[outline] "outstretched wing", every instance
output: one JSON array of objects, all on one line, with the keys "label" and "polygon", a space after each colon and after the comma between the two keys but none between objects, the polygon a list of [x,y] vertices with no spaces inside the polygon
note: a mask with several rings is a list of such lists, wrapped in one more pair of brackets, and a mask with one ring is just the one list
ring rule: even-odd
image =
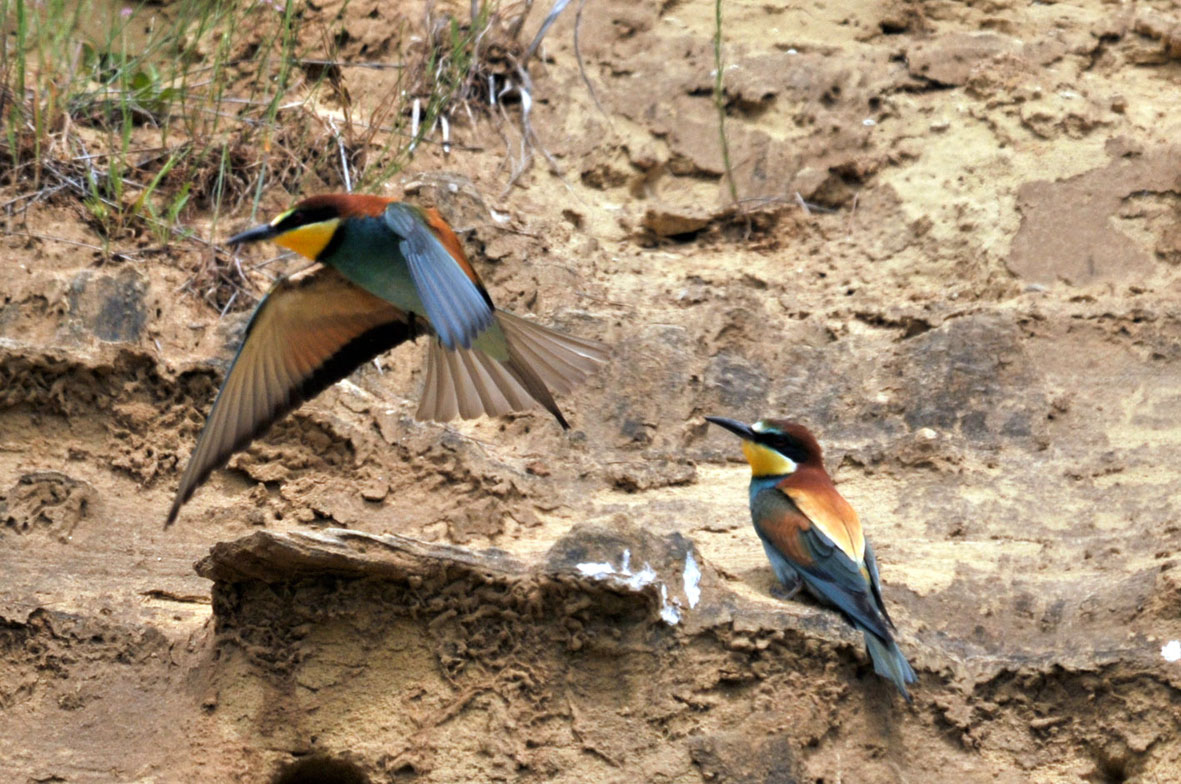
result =
[{"label": "outstretched wing", "polygon": [[332,268],[324,267],[298,280],[280,279],[258,305],[247,327],[242,344],[223,383],[181,480],[165,526],[174,523],[180,508],[213,471],[273,424],[277,419],[377,355],[415,336],[413,317],[352,284]]},{"label": "outstretched wing", "polygon": [[443,244],[428,224],[426,215],[414,206],[401,202],[393,202],[384,211],[385,223],[399,239],[399,249],[406,260],[414,285],[427,317],[444,347],[451,350],[457,347],[470,348],[475,337],[493,324],[493,309],[477,282]]}]

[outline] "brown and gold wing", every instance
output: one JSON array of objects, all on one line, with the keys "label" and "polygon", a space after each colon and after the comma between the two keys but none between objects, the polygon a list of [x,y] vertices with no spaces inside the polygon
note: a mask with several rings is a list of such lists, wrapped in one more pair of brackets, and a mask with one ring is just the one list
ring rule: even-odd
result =
[{"label": "brown and gold wing", "polygon": [[851,505],[840,495],[827,476],[811,476],[803,468],[795,475],[791,475],[778,486],[795,504],[803,514],[855,563],[863,565],[865,552],[865,537],[859,517]]},{"label": "brown and gold wing", "polygon": [[[796,501],[778,487],[759,492],[752,503],[752,514],[755,527],[763,541],[771,546],[766,552],[776,567],[776,559],[782,559],[801,577],[811,593],[839,609],[859,626],[886,640],[890,639],[888,627],[889,621],[881,605],[880,590],[876,581],[876,562],[872,574],[865,563],[855,561],[823,530],[814,518],[805,514]],[[776,573],[789,570],[777,568]]]},{"label": "brown and gold wing", "polygon": [[413,317],[351,283],[333,269],[324,267],[298,279],[283,279],[277,282],[258,306],[246,330],[241,347],[232,364],[184,472],[165,525],[174,523],[180,508],[212,472],[289,411],[346,376],[363,363],[417,335]]},{"label": "brown and gold wing", "polygon": [[761,492],[752,500],[752,515],[755,528],[762,539],[770,544],[779,555],[784,558],[794,567],[805,569],[814,567],[815,559],[804,537],[812,526],[810,521],[794,504],[790,499],[778,492]]}]

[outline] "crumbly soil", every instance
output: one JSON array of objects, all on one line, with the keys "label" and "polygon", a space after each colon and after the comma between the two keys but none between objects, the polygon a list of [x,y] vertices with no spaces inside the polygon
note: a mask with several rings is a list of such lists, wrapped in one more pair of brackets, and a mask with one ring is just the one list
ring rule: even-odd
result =
[{"label": "crumbly soil", "polygon": [[[163,516],[248,313],[218,311],[180,288],[203,261],[189,248],[103,259],[76,202],[50,197],[6,218],[0,293],[0,779],[17,782],[460,781],[657,782],[1171,782],[1181,780],[1181,664],[1161,654],[1181,633],[1181,305],[1181,16],[1170,1],[1064,3],[847,0],[725,3],[727,134],[740,208],[730,202],[712,97],[712,3],[599,0],[586,4],[578,40],[601,111],[580,76],[573,46],[573,6],[550,32],[534,74],[533,124],[544,155],[506,191],[517,137],[482,114],[455,117],[456,150],[426,147],[397,187],[438,202],[461,229],[498,305],[612,344],[610,365],[561,403],[574,428],[566,434],[541,412],[448,425],[414,422],[423,347],[402,347],[304,406],[210,479],[166,532]],[[860,512],[879,558],[887,603],[919,677],[909,706],[872,674],[857,635],[825,608],[772,595],[773,577],[747,518],[745,468],[733,436],[705,425],[702,415],[796,417],[817,431],[840,490]],[[366,61],[396,52],[399,14],[420,15],[418,0],[349,2],[347,56]],[[624,564],[635,574],[648,562],[661,581],[629,592],[579,574],[578,563]],[[363,565],[385,546],[326,529],[404,536],[426,548],[388,568]],[[355,100],[383,78],[374,71],[345,71]],[[703,572],[696,605],[681,582],[688,553]],[[321,171],[300,184],[304,193],[340,188]],[[194,570],[213,545],[246,538],[222,554]],[[276,542],[307,549],[297,564]],[[245,209],[224,232],[249,224]],[[334,1],[307,12],[337,14]]]}]

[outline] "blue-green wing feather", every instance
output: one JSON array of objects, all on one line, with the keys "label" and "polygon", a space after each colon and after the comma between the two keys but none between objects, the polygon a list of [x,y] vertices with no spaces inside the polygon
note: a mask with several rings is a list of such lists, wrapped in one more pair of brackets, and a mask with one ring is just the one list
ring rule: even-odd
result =
[{"label": "blue-green wing feather", "polygon": [[911,700],[905,684],[916,682],[915,672],[898,647],[889,630],[893,625],[882,602],[878,569],[871,546],[866,541],[865,556],[866,576],[852,559],[808,520],[790,498],[774,487],[761,487],[757,479],[752,484],[751,505],[753,521],[777,576],[784,584],[791,584],[798,576],[812,595],[842,612],[863,634],[876,673],[894,683],[905,699]]},{"label": "blue-green wing feather", "polygon": [[[876,592],[853,560],[822,533],[817,526],[812,525],[790,498],[775,487],[760,490],[752,499],[752,515],[756,531],[801,577],[810,593],[840,610],[859,626],[883,638],[889,638],[887,624],[879,608]],[[785,569],[772,558],[777,574]]]},{"label": "blue-green wing feather", "polygon": [[895,628],[894,624],[887,611],[884,602],[881,592],[881,586],[877,563],[871,544],[867,539],[865,543],[865,563],[871,579],[871,588],[878,607],[887,624],[891,629]]},{"label": "blue-green wing feather", "polygon": [[801,570],[806,585],[855,621],[857,625],[884,639],[889,639],[890,635],[876,593],[853,561],[814,526],[800,534],[804,547],[812,554],[813,566]]},{"label": "blue-green wing feather", "polygon": [[385,222],[398,237],[400,250],[407,262],[412,279],[428,319],[442,344],[449,349],[457,347],[470,348],[476,336],[493,324],[493,311],[481,292],[433,233],[421,215],[411,205],[397,202],[389,205],[384,214]]}]

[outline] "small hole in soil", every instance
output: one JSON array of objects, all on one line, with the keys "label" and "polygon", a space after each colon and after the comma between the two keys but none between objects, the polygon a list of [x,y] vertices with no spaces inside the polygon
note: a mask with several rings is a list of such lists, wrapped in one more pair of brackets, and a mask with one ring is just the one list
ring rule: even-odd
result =
[{"label": "small hole in soil", "polygon": [[357,766],[349,762],[325,757],[310,757],[295,761],[281,769],[273,780],[271,784],[369,784],[369,779]]}]

